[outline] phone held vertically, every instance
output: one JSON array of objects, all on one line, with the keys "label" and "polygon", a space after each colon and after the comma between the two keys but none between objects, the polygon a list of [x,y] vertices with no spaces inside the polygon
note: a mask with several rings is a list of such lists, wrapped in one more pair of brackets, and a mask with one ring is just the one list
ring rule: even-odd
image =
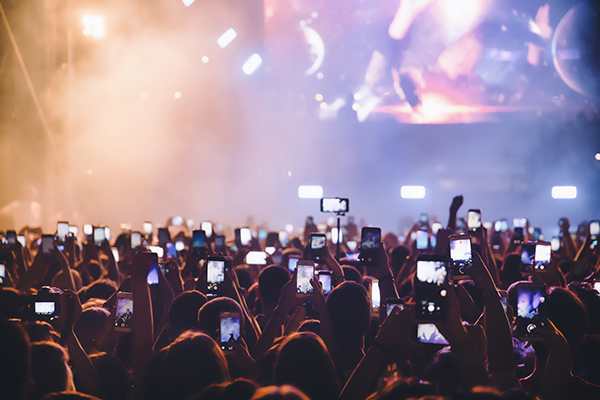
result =
[{"label": "phone held vertically", "polygon": [[219,292],[219,287],[221,283],[225,281],[225,275],[226,271],[230,270],[232,261],[231,257],[219,256],[209,256],[206,263],[207,283],[207,296],[217,296]]},{"label": "phone held vertically", "polygon": [[296,293],[300,295],[307,295],[313,293],[313,288],[309,281],[314,277],[315,263],[311,260],[300,260],[297,262],[296,269],[297,273],[296,277],[297,281],[296,288]]},{"label": "phone held vertically", "polygon": [[378,262],[379,249],[381,241],[381,229],[377,227],[363,227],[361,231],[361,246],[360,251],[359,258],[362,263],[368,267],[374,265]]},{"label": "phone held vertically", "polygon": [[467,234],[458,234],[449,236],[451,267],[451,275],[453,280],[459,280],[470,279],[469,270],[473,267],[471,237]]},{"label": "phone held vertically", "polygon": [[233,350],[233,343],[238,342],[240,335],[241,330],[240,321],[240,314],[235,312],[221,312],[220,315],[219,334],[220,332],[220,345],[222,350],[226,350],[230,351]]},{"label": "phone held vertically", "polygon": [[546,315],[545,301],[546,299],[546,287],[543,283],[521,282],[516,285],[516,313],[515,336],[522,339],[533,340],[541,338],[540,334],[536,332],[536,328],[540,326],[544,326]]},{"label": "phone held vertically", "polygon": [[417,320],[436,320],[441,319],[445,315],[447,304],[447,290],[445,285],[447,277],[447,264],[446,257],[439,255],[419,255],[417,259],[417,267],[414,284]]},{"label": "phone held vertically", "polygon": [[114,327],[115,331],[126,332],[131,331],[131,326],[133,311],[133,302],[132,293],[128,292],[118,292],[117,295],[116,314],[115,312]]},{"label": "phone held vertically", "polygon": [[320,263],[325,255],[327,242],[326,234],[322,233],[312,233],[309,235],[310,253],[311,259],[316,263]]}]

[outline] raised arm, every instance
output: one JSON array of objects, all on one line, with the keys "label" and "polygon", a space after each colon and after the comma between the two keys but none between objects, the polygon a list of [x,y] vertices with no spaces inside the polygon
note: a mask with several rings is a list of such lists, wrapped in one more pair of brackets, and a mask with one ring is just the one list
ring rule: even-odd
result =
[{"label": "raised arm", "polygon": [[452,230],[453,231],[457,230],[456,229],[457,212],[463,203],[463,197],[464,196],[460,195],[453,198],[449,211],[450,211],[449,218],[447,226],[447,228]]}]

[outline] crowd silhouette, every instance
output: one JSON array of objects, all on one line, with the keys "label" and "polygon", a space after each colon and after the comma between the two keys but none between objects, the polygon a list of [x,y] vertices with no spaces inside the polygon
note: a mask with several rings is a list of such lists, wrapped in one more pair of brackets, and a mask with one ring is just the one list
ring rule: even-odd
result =
[{"label": "crowd silhouette", "polygon": [[[194,241],[188,228],[167,223],[159,233],[122,231],[112,242],[93,233],[42,236],[40,228],[28,227],[4,233],[0,256],[0,398],[25,400],[50,399],[212,399],[235,400],[266,399],[314,400],[393,399],[600,399],[600,252],[595,222],[584,221],[573,231],[567,219],[560,216],[558,241],[552,244],[550,263],[538,262],[549,246],[527,222],[516,230],[502,223],[471,226],[458,216],[464,198],[457,196],[452,201],[446,226],[422,217],[408,232],[377,235],[368,229],[368,261],[361,256],[360,229],[350,220],[338,247],[328,239],[324,248],[311,251],[310,238],[320,228],[309,218],[302,235],[285,240],[277,234],[225,238],[213,231]],[[449,249],[456,234],[471,243],[454,265]],[[321,277],[332,284],[330,293],[323,292]],[[246,258],[249,252],[262,252],[259,258]],[[545,246],[533,254],[532,246]],[[331,234],[331,226],[319,233]]]}]

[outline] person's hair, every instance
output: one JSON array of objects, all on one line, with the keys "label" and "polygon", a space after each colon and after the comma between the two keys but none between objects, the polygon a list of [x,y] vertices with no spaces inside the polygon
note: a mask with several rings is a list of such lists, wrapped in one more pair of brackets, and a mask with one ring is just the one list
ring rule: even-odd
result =
[{"label": "person's hair", "polygon": [[24,328],[29,336],[30,342],[53,341],[58,342],[58,333],[54,329],[51,324],[45,321],[34,321],[30,322],[24,322]]},{"label": "person's hair", "polygon": [[303,392],[296,388],[292,386],[288,385],[283,385],[281,386],[270,386],[259,388],[251,399],[252,400],[313,400],[306,396]]},{"label": "person's hair", "polygon": [[250,266],[246,265],[241,265],[234,268],[234,271],[237,277],[240,287],[246,289],[247,291],[254,282],[253,275]]},{"label": "person's hair", "polygon": [[515,253],[511,253],[506,255],[501,269],[499,272],[499,276],[502,288],[506,289],[515,282],[522,280],[522,275],[520,271],[521,259],[520,254]]},{"label": "person's hair", "polygon": [[572,373],[577,376],[593,384],[600,385],[600,337],[593,335],[586,335],[582,342],[577,346],[575,348],[572,355]]},{"label": "person's hair", "polygon": [[320,336],[320,329],[321,331],[320,321],[316,319],[309,319],[302,322],[298,329],[298,332],[312,332]]},{"label": "person's hair", "polygon": [[198,329],[212,337],[215,340],[219,340],[218,330],[220,329],[220,312],[234,312],[240,314],[240,333],[243,338],[243,332],[245,320],[240,305],[233,299],[226,297],[219,297],[209,301],[200,308],[198,312]]},{"label": "person's hair", "polygon": [[77,320],[74,326],[74,331],[86,353],[90,354],[96,347],[95,341],[96,337],[100,335],[104,328],[107,320],[111,314],[105,308],[99,307],[90,307],[83,311]]},{"label": "person's hair", "polygon": [[568,289],[577,295],[585,307],[588,316],[590,327],[590,333],[595,334],[600,334],[600,294],[594,289],[590,283],[584,282],[578,282],[574,281],[568,285]]},{"label": "person's hair", "polygon": [[186,399],[191,396],[199,394],[207,387],[212,384],[226,382],[230,380],[228,365],[224,355],[219,347],[211,337],[203,333],[194,331],[185,331],[172,344],[167,347],[160,368],[162,398],[177,399]]},{"label": "person's hair", "polygon": [[342,265],[342,268],[344,276],[346,281],[352,281],[358,283],[362,283],[362,275],[356,267],[349,265]]},{"label": "person's hair", "polygon": [[387,383],[373,395],[368,399],[373,400],[402,400],[410,398],[420,398],[427,395],[437,395],[438,393],[437,386],[431,383],[414,378],[396,378],[387,380]]},{"label": "person's hair", "polygon": [[27,335],[21,326],[14,322],[3,319],[0,319],[0,389],[4,398],[21,400],[25,398],[28,380],[30,375],[30,344]]},{"label": "person's hair", "polygon": [[367,291],[361,284],[350,281],[345,281],[332,290],[327,299],[327,306],[329,313],[333,330],[338,344],[343,348],[362,346],[364,335],[369,331],[370,325],[370,306]]},{"label": "person's hair", "polygon": [[80,292],[80,299],[83,304],[90,299],[95,298],[107,300],[113,295],[118,288],[114,281],[107,279],[100,279],[82,288]]},{"label": "person's hair", "polygon": [[34,385],[34,397],[39,398],[49,393],[56,392],[61,392],[68,389],[69,377],[68,364],[68,355],[65,349],[59,344],[49,341],[31,343],[31,375]]},{"label": "person's hair", "polygon": [[203,305],[207,303],[207,298],[205,294],[195,290],[190,290],[188,291],[184,291],[174,298],[169,307],[168,316],[169,336],[173,338],[177,337],[182,331],[197,328],[198,324],[198,312]]},{"label": "person's hair", "polygon": [[127,371],[119,359],[114,355],[103,352],[91,354],[89,357],[93,364],[99,376],[99,391],[98,395],[103,399],[120,400],[127,400],[129,396],[130,388]]},{"label": "person's hair", "polygon": [[276,305],[279,299],[283,286],[289,281],[290,277],[288,270],[280,266],[272,265],[262,270],[258,277],[258,291],[263,304],[272,306]]},{"label": "person's hair", "polygon": [[548,292],[545,303],[547,311],[547,316],[563,335],[572,348],[581,342],[589,329],[589,323],[585,309],[583,304],[576,295],[567,289],[556,287],[551,287]]},{"label": "person's hair", "polygon": [[207,387],[197,399],[198,400],[250,400],[258,388],[258,385],[253,381],[242,378],[238,378],[232,382],[228,383],[213,384]]},{"label": "person's hair", "polygon": [[92,280],[93,281],[99,280],[103,273],[103,271],[102,267],[100,263],[94,260],[92,260],[87,264],[86,269]]},{"label": "person's hair", "polygon": [[312,332],[298,332],[290,335],[279,346],[274,370],[273,381],[276,385],[290,384],[300,389],[313,400],[321,400],[336,398],[339,394],[339,387],[331,358],[322,339]]},{"label": "person's hair", "polygon": [[58,392],[50,393],[44,396],[41,400],[101,400],[100,398],[90,395],[84,393],[68,391]]},{"label": "person's hair", "polygon": [[395,275],[402,269],[406,262],[410,254],[410,250],[403,245],[399,245],[395,247],[390,251],[390,259],[389,263],[392,268]]}]

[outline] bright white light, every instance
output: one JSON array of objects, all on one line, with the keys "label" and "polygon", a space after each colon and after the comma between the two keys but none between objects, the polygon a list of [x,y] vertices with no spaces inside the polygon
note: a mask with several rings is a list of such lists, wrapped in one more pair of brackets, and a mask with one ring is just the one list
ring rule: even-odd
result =
[{"label": "bright white light", "polygon": [[425,198],[426,192],[426,190],[424,186],[402,186],[401,189],[401,197],[407,199],[420,199]]},{"label": "bright white light", "polygon": [[335,227],[331,229],[331,240],[333,244],[337,244],[338,242],[338,237],[340,240],[340,244],[341,242],[342,236],[342,232],[340,229],[339,236],[338,235],[338,231],[337,227]]},{"label": "bright white light", "polygon": [[255,53],[243,64],[242,69],[246,75],[250,75],[260,66],[262,62],[262,58],[257,54]]},{"label": "bright white light", "polygon": [[182,96],[181,92],[178,91],[174,93],[174,97],[177,99],[180,99]]},{"label": "bright white light", "polygon": [[99,38],[103,37],[105,32],[104,27],[104,20],[103,16],[86,14],[82,17],[82,22],[84,26],[83,31],[84,36],[92,36],[95,38]]},{"label": "bright white light", "polygon": [[596,160],[600,161],[600,153],[596,153],[595,158]]},{"label": "bright white light", "polygon": [[324,97],[323,96],[322,94],[318,93],[315,96],[315,100],[320,102],[321,101],[322,101]]},{"label": "bright white light", "polygon": [[322,198],[323,196],[323,190],[322,186],[314,185],[302,185],[298,187],[298,194],[299,198]]},{"label": "bright white light", "polygon": [[237,32],[232,28],[230,28],[220,36],[217,40],[218,45],[222,48],[224,48],[228,45],[237,37]]},{"label": "bright white light", "polygon": [[284,229],[287,233],[291,235],[292,234],[294,230],[294,226],[291,224],[286,224],[284,228]]},{"label": "bright white light", "polygon": [[575,199],[577,196],[577,188],[574,186],[556,186],[552,187],[552,197],[556,199]]},{"label": "bright white light", "polygon": [[201,59],[203,63],[208,63],[209,61],[209,57],[205,55],[201,57]]},{"label": "bright white light", "polygon": [[183,4],[187,7],[188,7],[196,1],[194,0],[182,0]]}]

